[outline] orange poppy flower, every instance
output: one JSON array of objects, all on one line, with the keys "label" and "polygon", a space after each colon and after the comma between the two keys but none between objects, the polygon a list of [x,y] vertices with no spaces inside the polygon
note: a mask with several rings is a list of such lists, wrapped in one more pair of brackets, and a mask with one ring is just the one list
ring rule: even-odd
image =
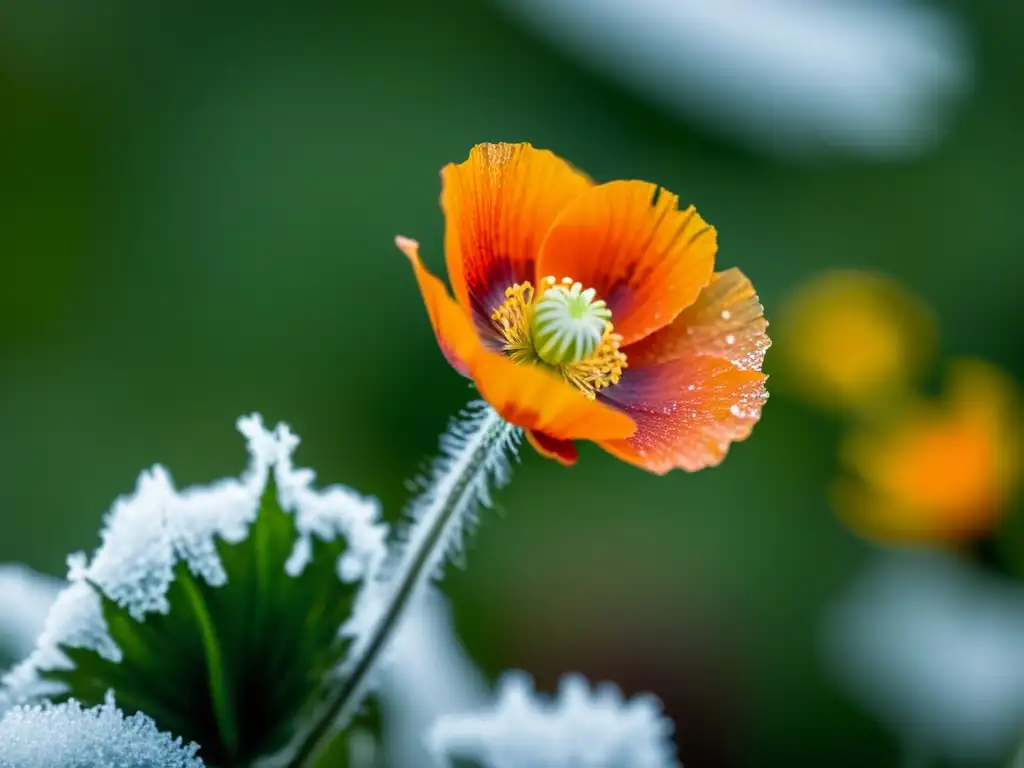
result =
[{"label": "orange poppy flower", "polygon": [[441,281],[423,268],[415,241],[399,236],[395,241],[411,261],[439,345],[453,368],[474,381],[483,398],[506,420],[523,428],[536,450],[567,465],[576,462],[575,440],[590,440],[622,459],[660,475],[676,467],[691,471],[720,463],[731,442],[746,438],[759,417],[766,394],[761,364],[769,343],[760,303],[749,281],[737,269],[715,274],[716,233],[691,207],[680,211],[675,194],[643,181],[618,181],[597,185],[552,153],[526,144],[484,144],[474,147],[467,162],[443,168],[441,205],[446,219],[445,250],[455,301]]},{"label": "orange poppy flower", "polygon": [[855,529],[875,540],[901,542],[951,543],[976,539],[991,532],[1007,511],[1013,490],[1020,477],[1020,423],[1016,405],[1018,397],[1014,383],[992,366],[979,361],[958,361],[950,372],[948,393],[942,400],[917,402],[890,423],[857,431],[846,442],[843,459],[853,476],[838,485],[835,496],[840,512]]}]

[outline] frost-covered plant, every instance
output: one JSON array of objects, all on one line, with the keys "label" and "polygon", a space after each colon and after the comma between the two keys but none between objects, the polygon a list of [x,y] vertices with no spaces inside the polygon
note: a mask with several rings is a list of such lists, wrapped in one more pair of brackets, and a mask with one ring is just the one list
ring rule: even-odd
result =
[{"label": "frost-covered plant", "polygon": [[[74,718],[126,724],[126,734],[139,734],[139,750],[148,749],[147,735],[160,729],[201,746],[198,755],[209,765],[283,764],[297,766],[346,762],[358,745],[347,737],[380,732],[366,699],[371,692],[389,696],[385,711],[394,716],[429,701],[439,713],[437,696],[423,689],[437,685],[438,664],[456,674],[467,691],[478,688],[472,664],[458,652],[448,622],[426,588],[442,572],[445,556],[460,552],[463,533],[480,505],[490,505],[490,488],[505,482],[521,431],[478,402],[458,417],[441,441],[442,454],[420,481],[425,491],[410,508],[410,519],[387,551],[377,503],[338,485],[315,491],[312,471],[294,468],[290,457],[299,440],[283,424],[268,432],[257,415],[238,420],[249,446],[250,467],[238,478],[177,492],[162,467],[143,473],[134,494],[117,501],[105,520],[101,545],[92,556],[70,556],[68,584],[56,597],[34,652],[4,678],[0,708],[9,707],[4,727],[18,735],[18,745],[38,745],[39,731],[30,723],[69,712]],[[470,714],[444,716],[431,730],[429,752],[435,760],[466,751],[487,766],[507,766],[510,737],[539,765],[612,765],[621,757],[641,766],[673,766],[669,726],[650,697],[625,703],[615,689],[601,686],[592,694],[582,678],[568,677],[555,704],[534,701],[522,676],[510,675],[502,681],[497,701]],[[90,768],[118,764],[119,753],[89,751],[87,740],[68,740],[65,764]],[[451,695],[443,712],[477,704],[480,693]],[[428,721],[422,716],[404,723],[422,729],[415,737],[422,742]],[[37,765],[17,752],[11,768]],[[62,704],[30,703],[48,697]]]},{"label": "frost-covered plant", "polygon": [[198,744],[183,744],[182,740],[159,730],[154,721],[141,713],[126,717],[117,707],[112,693],[108,693],[101,705],[86,710],[74,699],[59,704],[21,705],[11,709],[0,720],[0,768],[141,768],[202,768],[203,762],[197,756]]},{"label": "frost-covered plant", "polygon": [[288,746],[298,720],[311,715],[328,679],[346,657],[354,637],[347,627],[360,583],[383,560],[386,528],[378,522],[379,504],[340,486],[314,490],[312,471],[293,467],[290,456],[299,441],[284,424],[268,432],[257,415],[239,420],[238,427],[248,440],[250,465],[241,477],[178,492],[161,466],[142,474],[134,494],[118,500],[105,519],[101,545],[90,559],[80,553],[69,558],[68,585],[56,599],[35,652],[4,678],[6,699],[12,704],[39,696],[73,697],[87,705],[101,704],[111,688],[126,711],[146,713],[165,729],[201,744],[203,759],[212,764],[240,765]]},{"label": "frost-covered plant", "polygon": [[[482,397],[453,422],[407,520],[388,547],[377,503],[340,486],[314,490],[312,471],[294,468],[290,457],[299,440],[282,424],[270,433],[255,414],[237,424],[249,442],[250,466],[240,478],[178,492],[161,466],[141,475],[135,494],[118,501],[107,517],[97,552],[69,557],[69,584],[55,600],[35,651],[3,680],[6,706],[45,696],[99,705],[111,688],[128,714],[144,711],[159,727],[199,743],[206,764],[249,765],[267,758],[298,768],[337,754],[338,734],[351,726],[382,679],[381,664],[395,649],[395,638],[447,560],[461,551],[463,534],[507,476],[523,434],[540,454],[571,466],[578,458],[575,441],[591,440],[621,460],[660,475],[674,469],[693,471],[722,462],[731,444],[748,438],[767,396],[761,364],[770,344],[760,303],[749,280],[734,268],[715,273],[716,235],[697,213],[659,186],[630,180],[596,185],[553,154],[525,144],[481,144],[464,163],[444,170],[448,257],[458,301],[422,266],[414,240],[395,240],[408,257],[441,350],[457,372],[472,379]],[[507,683],[487,733],[497,738],[508,715],[529,721],[534,747],[547,749],[546,765],[581,759],[667,764],[663,723],[643,700],[626,706],[606,691],[590,698],[573,678],[555,708],[519,706],[514,683]],[[589,727],[616,736],[594,753],[574,751],[575,738]]]},{"label": "frost-covered plant", "polygon": [[619,688],[603,683],[592,690],[586,679],[578,675],[568,675],[562,678],[557,696],[551,699],[535,695],[531,678],[522,672],[508,672],[499,682],[497,698],[491,707],[474,712],[444,716],[435,723],[428,735],[428,745],[439,764],[446,765],[457,759],[470,759],[489,768],[562,768],[570,765],[576,768],[671,768],[678,765],[672,740],[673,725],[662,715],[659,702],[651,696],[640,696],[625,702]]}]

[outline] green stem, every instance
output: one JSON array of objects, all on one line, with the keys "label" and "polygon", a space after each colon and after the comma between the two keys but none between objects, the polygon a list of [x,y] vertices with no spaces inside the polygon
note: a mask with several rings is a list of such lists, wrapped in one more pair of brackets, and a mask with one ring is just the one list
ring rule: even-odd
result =
[{"label": "green stem", "polygon": [[334,737],[336,728],[343,727],[361,703],[368,679],[392,640],[409,606],[436,572],[444,558],[445,548],[450,544],[454,527],[460,523],[460,517],[479,500],[482,473],[486,473],[496,450],[503,450],[517,429],[488,408],[484,415],[473,423],[473,431],[462,436],[464,442],[460,450],[448,457],[450,461],[435,478],[427,500],[412,529],[397,570],[385,587],[389,591],[379,618],[366,641],[358,646],[355,658],[346,678],[331,695],[311,727],[304,735],[288,763],[291,768],[315,765],[318,756]]},{"label": "green stem", "polygon": [[207,665],[209,684],[214,711],[221,737],[229,755],[236,754],[238,747],[238,734],[234,708],[231,700],[222,650],[210,613],[197,584],[191,574],[183,567],[178,577],[195,615],[200,632]]}]

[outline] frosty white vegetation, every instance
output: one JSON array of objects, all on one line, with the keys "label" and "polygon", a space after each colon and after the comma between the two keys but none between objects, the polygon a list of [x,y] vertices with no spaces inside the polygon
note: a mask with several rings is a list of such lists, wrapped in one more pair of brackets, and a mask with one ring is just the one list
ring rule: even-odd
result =
[{"label": "frosty white vegetation", "polygon": [[429,732],[428,743],[436,759],[442,766],[457,758],[476,760],[491,768],[562,768],[570,765],[576,768],[668,768],[678,765],[672,740],[672,723],[662,716],[659,702],[652,696],[640,696],[625,702],[619,688],[604,683],[592,690],[586,679],[578,675],[566,675],[561,681],[558,695],[552,699],[535,695],[531,678],[522,672],[508,672],[499,682],[497,699],[493,706],[480,711],[441,717]]},{"label": "frosty white vegetation", "polygon": [[310,487],[315,476],[311,470],[294,468],[291,456],[299,441],[284,423],[269,432],[258,414],[238,419],[237,428],[246,437],[251,463],[241,476],[177,492],[166,469],[159,465],[141,474],[134,494],[117,500],[105,518],[101,536],[102,542],[90,561],[80,552],[69,557],[68,586],[60,593],[50,611],[42,636],[29,658],[4,678],[8,698],[14,702],[34,695],[59,693],[60,686],[40,680],[39,671],[67,668],[70,663],[58,646],[93,650],[113,662],[121,661],[122,652],[108,634],[95,586],[141,622],[151,613],[167,614],[171,608],[166,595],[179,562],[212,587],[223,586],[228,580],[215,543],[218,538],[233,544],[244,540],[256,518],[269,477],[273,477],[282,509],[293,512],[298,536],[286,569],[291,576],[300,573],[308,560],[311,536],[330,539],[344,533],[349,545],[337,568],[340,577],[351,582],[378,566],[385,553],[386,526],[379,522],[379,504],[338,485],[318,492]]},{"label": "frosty white vegetation", "polygon": [[902,552],[880,555],[839,600],[829,615],[824,638],[828,665],[847,690],[912,745],[932,757],[945,757],[958,764],[997,765],[1020,736],[1020,725],[1024,720],[1024,590],[1019,585],[976,570],[956,557],[931,552]]},{"label": "frosty white vegetation", "polygon": [[438,588],[430,588],[410,609],[394,640],[388,662],[382,666],[378,691],[382,712],[384,766],[430,766],[433,762],[427,751],[424,734],[437,718],[445,714],[476,709],[484,706],[489,698],[488,685],[462,645],[452,626],[450,604]]},{"label": "frosty white vegetation", "polygon": [[504,7],[575,56],[682,117],[702,123],[758,148],[796,156],[839,150],[884,157],[897,157],[920,152],[945,132],[947,107],[965,94],[971,73],[969,52],[955,12],[914,0],[870,2],[855,0],[502,0]]},{"label": "frosty white vegetation", "polygon": [[[250,462],[241,476],[178,492],[162,466],[142,473],[134,493],[117,500],[104,520],[100,546],[90,558],[80,552],[69,557],[68,583],[55,598],[33,652],[2,680],[0,767],[197,766],[203,764],[253,765],[269,759],[291,767],[312,765],[343,729],[366,736],[367,722],[354,723],[372,692],[390,697],[385,710],[418,729],[417,740],[424,744],[425,715],[472,707],[484,698],[476,671],[459,650],[447,619],[428,598],[429,584],[442,576],[446,558],[461,558],[464,535],[481,507],[491,506],[491,489],[505,484],[522,433],[483,403],[474,403],[455,419],[441,441],[441,455],[419,482],[423,493],[409,508],[408,521],[389,549],[378,503],[342,486],[314,489],[314,473],[291,464],[298,439],[284,424],[268,431],[258,415],[239,419],[238,428],[247,440]],[[658,768],[675,765],[670,726],[653,697],[639,697],[627,703],[612,685],[592,690],[580,676],[566,677],[555,701],[536,699],[527,677],[512,673],[503,679],[494,705],[442,718],[430,732],[429,753],[440,762],[459,754],[473,757],[486,766],[628,766]],[[53,763],[36,761],[47,729],[61,729]],[[446,690],[443,702],[431,691],[403,691],[403,687],[458,684],[465,690]],[[445,662],[456,675],[439,683],[436,670],[419,668]],[[395,642],[400,632],[417,627],[422,635]],[[132,705],[127,716],[114,705],[113,694]],[[70,696],[65,704],[37,703],[40,698]],[[186,747],[159,728],[200,744]],[[423,654],[424,641],[448,650]],[[421,615],[430,606],[444,626]]]},{"label": "frosty white vegetation", "polygon": [[203,763],[197,756],[198,744],[184,745],[181,739],[160,731],[152,720],[140,714],[127,717],[116,707],[113,694],[109,693],[101,706],[85,709],[75,700],[56,705],[46,702],[39,705],[25,705],[12,708],[0,721],[0,768],[140,768],[202,768]]}]

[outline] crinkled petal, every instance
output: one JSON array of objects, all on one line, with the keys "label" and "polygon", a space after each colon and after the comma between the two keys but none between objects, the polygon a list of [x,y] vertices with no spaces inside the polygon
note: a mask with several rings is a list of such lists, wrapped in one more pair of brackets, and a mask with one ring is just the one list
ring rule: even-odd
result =
[{"label": "crinkled petal", "polygon": [[617,181],[593,187],[580,195],[561,213],[543,242],[537,265],[538,278],[550,275],[560,279],[566,276],[596,290],[598,295],[609,303],[616,332],[621,335],[626,346],[671,323],[681,311],[693,303],[712,275],[716,250],[716,232],[692,208],[678,210],[678,197],[653,184],[637,181]]},{"label": "crinkled petal", "polygon": [[489,314],[503,301],[505,289],[513,284],[533,280],[535,262],[540,244],[555,219],[568,203],[591,186],[589,179],[550,151],[536,149],[527,143],[513,144],[477,144],[464,163],[447,165],[442,171],[443,188],[441,202],[446,221],[445,246],[448,272],[455,296],[485,337],[494,333]]},{"label": "crinkled petal", "polygon": [[577,462],[578,452],[573,441],[556,439],[543,433],[528,431],[527,438],[531,446],[544,457],[553,459],[565,466],[572,466]]},{"label": "crinkled petal", "polygon": [[745,439],[759,419],[765,398],[765,375],[757,371],[741,370],[727,360],[713,357],[682,358],[641,369],[626,369],[619,385],[606,391],[602,398],[620,408],[634,419],[637,425],[636,433],[628,439],[600,442],[601,446],[617,457],[658,474],[663,474],[675,468],[693,471],[716,465],[723,460],[731,443]]},{"label": "crinkled petal", "polygon": [[680,313],[672,323],[638,342],[624,349],[630,368],[640,368],[685,357],[709,356],[727,359],[741,369],[761,370],[765,354],[771,342],[766,332],[767,324],[763,314],[763,308],[751,283],[737,268],[714,274],[708,285],[702,290],[695,303]]},{"label": "crinkled petal", "polygon": [[632,419],[612,407],[585,397],[559,377],[536,366],[516,364],[501,354],[484,349],[467,316],[449,294],[441,281],[424,268],[417,254],[418,244],[406,238],[398,238],[396,242],[409,258],[415,272],[439,345],[449,362],[461,373],[473,378],[483,398],[507,421],[525,429],[541,431],[553,439],[608,439],[628,437],[636,430]]}]

